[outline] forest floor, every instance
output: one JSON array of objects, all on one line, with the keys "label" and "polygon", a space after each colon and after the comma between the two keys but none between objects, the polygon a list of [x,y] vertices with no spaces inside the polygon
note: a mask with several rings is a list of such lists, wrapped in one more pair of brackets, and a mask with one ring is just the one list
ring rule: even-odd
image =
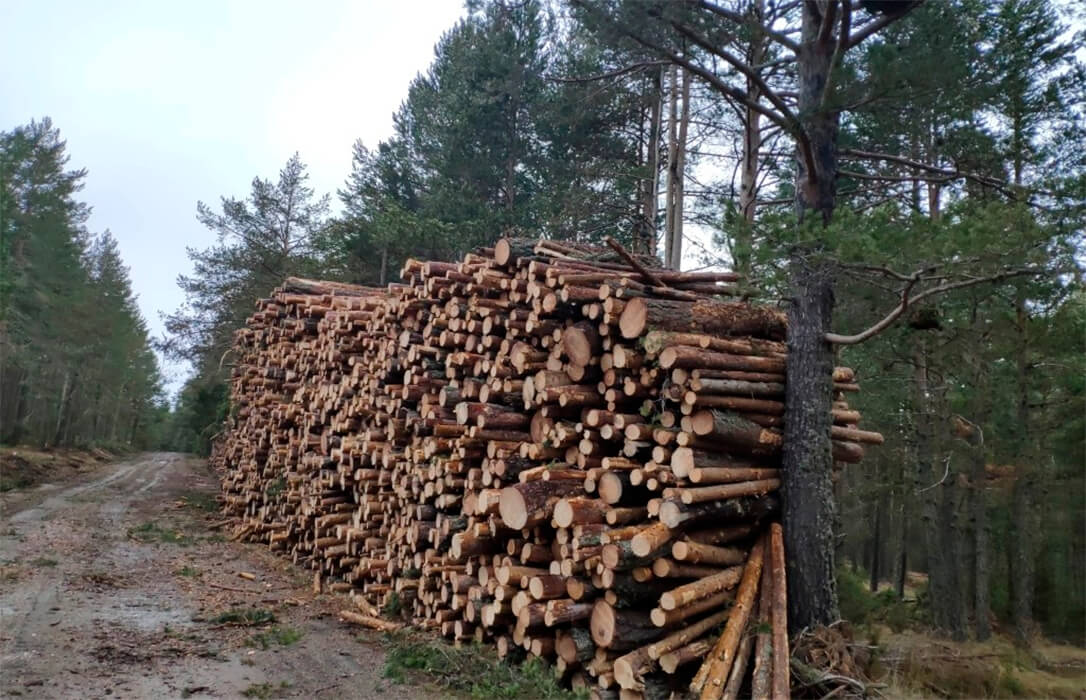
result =
[{"label": "forest floor", "polygon": [[1086,648],[1037,640],[1029,650],[1015,646],[1009,636],[997,634],[985,642],[954,642],[922,631],[910,630],[894,633],[886,628],[880,636],[877,664],[881,669],[878,680],[887,685],[883,693],[890,698],[1020,698],[1075,699],[1086,698]]},{"label": "forest floor", "polygon": [[395,685],[382,678],[384,651],[376,635],[344,627],[334,615],[344,605],[341,598],[313,595],[310,578],[299,568],[261,548],[229,542],[216,530],[218,483],[203,460],[173,453],[150,453],[107,464],[97,463],[54,472],[49,482],[0,494],[0,698],[188,698],[287,697],[322,698],[435,697],[433,692],[415,685]]}]

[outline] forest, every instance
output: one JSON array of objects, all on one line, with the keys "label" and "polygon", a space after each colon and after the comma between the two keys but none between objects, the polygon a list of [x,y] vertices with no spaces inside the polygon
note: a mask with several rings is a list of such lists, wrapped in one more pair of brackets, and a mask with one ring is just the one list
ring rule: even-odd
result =
[{"label": "forest", "polygon": [[148,447],[163,434],[168,414],[159,367],[145,320],[141,317],[117,243],[108,230],[96,235],[86,229],[89,206],[77,198],[87,176],[85,169],[69,169],[66,145],[57,127],[47,118],[0,133],[0,444],[30,444],[60,446]]},{"label": "forest", "polygon": [[411,82],[385,142],[353,145],[353,167],[335,194],[313,191],[301,155],[292,155],[276,176],[257,175],[247,193],[196,205],[197,221],[218,235],[215,246],[189,250],[193,271],[177,280],[188,301],[169,315],[161,352],[194,368],[171,409],[167,409],[153,349],[112,237],[85,231],[86,207],[76,197],[86,172],[69,170],[59,131],[46,119],[0,134],[0,383],[0,441],[54,444],[128,442],[206,454],[228,411],[229,347],[255,302],[290,275],[373,285],[393,283],[406,259],[451,260],[507,235],[596,243],[609,236],[676,269],[731,269],[760,284],[743,287],[745,299],[806,308],[818,343],[855,371],[865,387],[855,406],[887,442],[830,484],[830,464],[811,464],[824,473],[837,583],[831,597],[848,619],[926,625],[956,639],[984,639],[1001,630],[1025,644],[1039,635],[1082,645],[1086,628],[1086,310],[1083,287],[1086,186],[1086,66],[1081,57],[1086,17],[1079,6],[1054,0],[795,2],[783,0],[469,0],[464,18],[442,36],[429,67]]}]

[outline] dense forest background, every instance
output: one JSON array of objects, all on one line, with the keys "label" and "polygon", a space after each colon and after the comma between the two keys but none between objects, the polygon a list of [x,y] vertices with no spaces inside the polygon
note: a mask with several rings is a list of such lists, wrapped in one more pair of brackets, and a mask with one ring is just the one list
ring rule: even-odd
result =
[{"label": "dense forest background", "polygon": [[[85,231],[86,207],[75,199],[84,172],[66,170],[63,140],[47,119],[1,134],[0,343],[0,440],[64,444],[118,441],[205,453],[227,412],[228,347],[256,300],[289,274],[381,285],[395,280],[405,258],[448,259],[509,234],[591,241],[610,235],[671,265],[732,267],[748,276],[752,299],[776,304],[787,294],[786,260],[797,243],[809,244],[816,227],[821,254],[834,262],[835,330],[853,334],[873,325],[912,291],[948,286],[861,344],[840,345],[838,362],[856,368],[864,389],[857,407],[888,442],[836,479],[841,606],[854,619],[878,613],[893,624],[928,623],[956,637],[985,638],[1000,626],[1026,641],[1038,632],[1082,644],[1086,621],[1086,309],[1083,288],[1086,185],[1086,67],[1073,49],[1084,41],[1082,8],[1049,0],[945,0],[920,4],[863,2],[811,28],[799,2],[740,0],[713,2],[472,0],[466,17],[441,38],[429,69],[413,80],[386,142],[354,145],[352,169],[333,198],[308,187],[304,162],[294,154],[274,178],[255,177],[247,196],[197,206],[197,219],[218,235],[216,246],[190,252],[195,270],[179,280],[188,302],[168,316],[162,351],[194,368],[169,414],[151,346],[112,238]],[[834,114],[831,191],[817,193],[822,215],[799,222],[803,169],[826,164],[800,158],[811,113]],[[829,48],[814,110],[793,52],[808,31]],[[861,586],[883,590],[878,612],[849,592]]]}]

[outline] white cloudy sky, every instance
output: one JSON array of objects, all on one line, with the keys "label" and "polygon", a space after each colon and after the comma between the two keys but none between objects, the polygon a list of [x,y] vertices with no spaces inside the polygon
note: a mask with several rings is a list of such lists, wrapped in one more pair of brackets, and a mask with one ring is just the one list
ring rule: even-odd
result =
[{"label": "white cloudy sky", "polygon": [[461,0],[309,0],[305,2],[192,0],[185,2],[46,0],[0,0],[0,131],[49,115],[67,140],[72,166],[89,170],[82,198],[92,206],[91,231],[110,229],[118,239],[144,314],[157,336],[163,331],[159,312],[172,310],[183,300],[174,279],[189,268],[184,248],[209,246],[214,236],[195,221],[196,201],[216,202],[221,195],[246,196],[253,176],[272,177],[296,149],[310,167],[311,181],[318,192],[334,192],[349,172],[351,145],[358,138],[371,145],[392,133],[392,113],[405,96],[409,81],[432,61],[434,44],[463,12]]}]

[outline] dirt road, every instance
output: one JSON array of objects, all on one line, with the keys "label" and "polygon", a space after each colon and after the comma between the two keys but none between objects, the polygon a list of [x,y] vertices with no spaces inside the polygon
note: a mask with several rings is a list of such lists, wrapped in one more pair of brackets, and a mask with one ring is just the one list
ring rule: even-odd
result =
[{"label": "dirt road", "polygon": [[[433,697],[431,693],[413,686],[392,686],[381,677],[383,657],[378,645],[357,641],[358,632],[342,626],[333,615],[344,603],[329,596],[314,597],[304,571],[258,547],[228,542],[209,526],[219,519],[213,499],[218,485],[203,461],[173,453],[152,453],[109,465],[69,483],[43,485],[29,492],[4,494],[0,509],[0,697],[61,698],[190,698],[287,697],[324,698]],[[239,572],[255,574],[255,581],[237,576]]]}]

